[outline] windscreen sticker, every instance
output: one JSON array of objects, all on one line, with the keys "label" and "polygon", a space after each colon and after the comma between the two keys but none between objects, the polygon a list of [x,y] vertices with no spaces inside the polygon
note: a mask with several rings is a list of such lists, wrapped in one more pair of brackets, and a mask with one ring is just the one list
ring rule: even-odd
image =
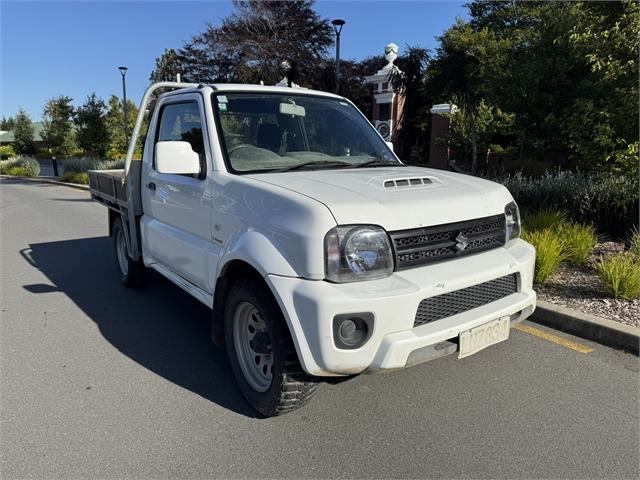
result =
[{"label": "windscreen sticker", "polygon": [[228,103],[227,97],[224,95],[218,95],[217,98],[219,103]]},{"label": "windscreen sticker", "polygon": [[220,112],[226,112],[227,110],[227,104],[225,103],[219,103],[218,106]]}]

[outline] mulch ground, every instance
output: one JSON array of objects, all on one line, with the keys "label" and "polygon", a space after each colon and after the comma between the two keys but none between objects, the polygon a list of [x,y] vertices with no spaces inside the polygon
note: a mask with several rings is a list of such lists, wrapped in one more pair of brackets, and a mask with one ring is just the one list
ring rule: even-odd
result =
[{"label": "mulch ground", "polygon": [[587,261],[584,265],[562,264],[543,285],[535,287],[540,299],[603,318],[620,322],[631,326],[640,327],[640,297],[630,301],[608,297],[602,287],[594,267],[595,263],[601,259],[620,252],[624,250],[624,244],[615,242],[603,242],[597,244]]}]

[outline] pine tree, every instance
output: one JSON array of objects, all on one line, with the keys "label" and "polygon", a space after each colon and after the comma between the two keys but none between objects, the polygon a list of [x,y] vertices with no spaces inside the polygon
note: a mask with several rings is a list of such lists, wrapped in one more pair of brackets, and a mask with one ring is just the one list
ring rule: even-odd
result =
[{"label": "pine tree", "polygon": [[74,121],[76,126],[76,137],[78,146],[87,154],[99,157],[104,157],[107,151],[109,143],[109,134],[106,122],[106,106],[103,100],[99,98],[94,93],[86,97],[85,103],[75,111]]},{"label": "pine tree", "polygon": [[43,111],[43,139],[52,154],[63,157],[67,157],[73,154],[76,149],[75,138],[75,134],[73,126],[73,113],[72,98],[64,95],[48,100]]},{"label": "pine tree", "polygon": [[28,155],[35,153],[34,140],[34,129],[30,116],[21,108],[13,121],[14,142],[13,146],[16,153]]}]

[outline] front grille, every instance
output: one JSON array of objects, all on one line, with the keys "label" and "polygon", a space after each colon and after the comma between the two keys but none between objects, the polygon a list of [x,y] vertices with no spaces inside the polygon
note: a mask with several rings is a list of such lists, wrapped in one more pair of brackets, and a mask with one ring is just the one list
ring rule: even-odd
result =
[{"label": "front grille", "polygon": [[[505,216],[501,214],[484,218],[423,228],[390,232],[396,260],[396,268],[400,270],[423,265],[451,258],[480,252],[505,245]],[[467,243],[465,247],[456,239],[460,239],[462,234]]]},{"label": "front grille", "polygon": [[454,291],[425,299],[419,303],[414,322],[414,327],[452,316],[493,302],[517,292],[517,278],[515,273],[506,276]]}]

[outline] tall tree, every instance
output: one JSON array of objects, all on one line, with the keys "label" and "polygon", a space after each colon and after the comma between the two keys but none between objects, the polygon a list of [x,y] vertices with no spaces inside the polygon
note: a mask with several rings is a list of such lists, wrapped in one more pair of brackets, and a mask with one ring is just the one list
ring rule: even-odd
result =
[{"label": "tall tree", "polygon": [[234,12],[217,27],[209,24],[203,32],[195,36],[182,48],[176,52],[169,50],[159,57],[151,77],[154,81],[167,76],[177,67],[183,69],[182,76],[186,81],[201,82],[231,82],[256,83],[263,81],[269,85],[281,80],[281,63],[286,60],[300,71],[299,84],[312,84],[316,73],[314,67],[320,65],[333,41],[333,32],[328,21],[321,18],[313,9],[313,2],[309,0],[276,1],[272,0],[233,0]]},{"label": "tall tree", "polygon": [[[109,143],[106,155],[112,159],[121,159],[125,157],[128,146],[126,142],[124,128],[124,114],[121,101],[117,96],[113,95],[109,98],[107,112],[105,116],[105,123],[108,133]],[[129,134],[132,134],[138,112],[138,109],[132,101],[127,100],[127,122]],[[139,155],[141,142],[139,138],[137,152]]]},{"label": "tall tree", "polygon": [[[352,101],[362,112],[367,118],[371,119],[373,102],[373,88],[371,84],[367,83],[365,77],[374,74],[387,63],[382,55],[376,55],[364,59],[360,61],[346,60],[341,60],[340,90],[340,94]],[[335,91],[335,59],[325,59],[312,69],[315,73],[312,84],[304,85],[318,90],[331,92]]]},{"label": "tall tree", "polygon": [[638,172],[638,132],[640,128],[638,113],[638,79],[640,75],[638,57],[640,33],[640,4],[635,1],[617,2],[589,2],[573,5],[574,24],[569,37],[570,44],[582,58],[586,60],[589,71],[585,76],[591,94],[576,100],[566,123],[567,127],[566,135],[570,139],[571,147],[581,156],[594,159],[594,167],[609,171],[626,172],[636,176]]},{"label": "tall tree", "polygon": [[67,157],[73,154],[76,148],[75,139],[75,134],[73,126],[73,113],[72,98],[67,96],[60,96],[51,99],[46,102],[43,112],[43,139],[52,154],[63,157]]},{"label": "tall tree", "polygon": [[150,76],[150,82],[176,81],[176,74],[180,74],[182,76],[186,74],[182,55],[174,49],[165,49],[161,56],[156,58],[155,62],[155,66]]},{"label": "tall tree", "polygon": [[568,35],[574,22],[573,7],[569,2],[495,2],[484,14],[478,11],[471,21],[472,29],[488,28],[504,47],[501,53],[504,67],[486,83],[486,97],[505,111],[513,112],[515,141],[519,158],[523,160],[526,154],[548,151],[558,151],[566,154],[567,148],[566,136],[562,129],[566,114],[572,107],[573,99],[580,95],[586,85],[579,80],[586,74],[586,66],[569,44]]},{"label": "tall tree", "polygon": [[458,20],[456,24],[445,32],[440,38],[441,43],[437,50],[437,56],[429,70],[429,84],[447,100],[456,104],[467,128],[469,142],[471,146],[471,170],[475,174],[478,164],[478,143],[479,139],[478,122],[480,104],[488,94],[487,87],[496,79],[497,73],[504,69],[503,44],[486,26],[477,31],[468,23]]},{"label": "tall tree", "polygon": [[34,129],[30,116],[21,108],[13,120],[14,144],[13,146],[16,153],[28,155],[35,153],[34,140]]},{"label": "tall tree", "polygon": [[14,126],[14,122],[15,122],[14,118],[10,116],[9,118],[2,117],[0,121],[0,130],[7,131],[12,131]]},{"label": "tall tree", "polygon": [[109,134],[106,122],[106,106],[103,100],[97,97],[95,93],[87,96],[85,103],[76,110],[74,119],[76,127],[76,137],[78,146],[87,154],[99,157],[104,157],[108,148],[109,142]]},{"label": "tall tree", "polygon": [[505,113],[493,118],[510,118],[510,137],[503,135],[501,140],[523,160],[541,157],[546,152],[553,152],[583,169],[596,168],[609,168],[608,164],[631,163],[637,168],[637,158],[633,161],[633,152],[638,150],[638,39],[640,35],[640,6],[635,1],[613,2],[567,2],[479,1],[469,3],[469,22],[459,22],[444,33],[435,59],[429,67],[429,91],[440,97],[440,101],[454,100],[458,102],[467,118],[467,135],[472,143],[478,144],[480,135],[473,120],[477,118],[477,105],[484,101],[488,111]]}]

